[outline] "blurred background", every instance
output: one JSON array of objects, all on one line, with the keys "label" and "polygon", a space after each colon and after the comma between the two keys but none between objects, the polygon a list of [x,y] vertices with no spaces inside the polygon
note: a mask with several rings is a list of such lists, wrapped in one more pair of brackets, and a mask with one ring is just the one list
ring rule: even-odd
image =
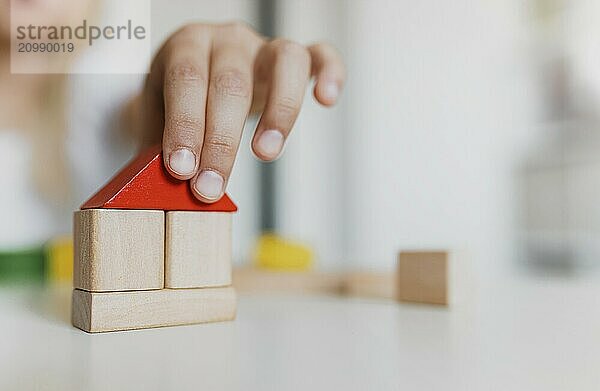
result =
[{"label": "blurred background", "polygon": [[[315,269],[324,271],[353,269],[394,270],[400,249],[452,249],[467,253],[479,281],[520,274],[571,276],[596,272],[600,255],[600,209],[596,204],[600,194],[600,61],[600,3],[594,0],[410,1],[386,0],[194,0],[152,0],[152,42],[154,51],[174,31],[187,22],[244,20],[266,35],[286,37],[304,43],[328,40],[340,49],[348,65],[348,82],[340,104],[333,110],[322,109],[309,94],[283,158],[271,165],[260,164],[251,154],[249,144],[255,121],[249,120],[228,191],[240,209],[234,220],[234,258],[239,266],[252,261],[260,235],[273,231],[311,254]],[[0,280],[8,281],[18,258],[22,276],[69,272],[57,270],[64,266],[40,266],[39,259],[69,257],[71,213],[134,154],[133,144],[114,135],[120,107],[139,90],[144,75],[80,75],[64,78],[64,103],[56,114],[65,118],[60,146],[53,144],[40,156],[32,140],[10,126],[0,126],[0,211],[0,260]],[[58,158],[68,168],[58,196],[26,181],[21,173],[42,170],[41,179],[55,176],[48,161]],[[73,67],[83,67],[104,49],[100,45],[79,57]],[[120,5],[117,0],[99,2],[99,19]]]}]

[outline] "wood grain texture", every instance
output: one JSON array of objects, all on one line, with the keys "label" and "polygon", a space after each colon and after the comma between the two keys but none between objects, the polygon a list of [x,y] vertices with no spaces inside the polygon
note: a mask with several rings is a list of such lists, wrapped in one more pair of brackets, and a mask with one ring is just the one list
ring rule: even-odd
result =
[{"label": "wood grain texture", "polygon": [[94,292],[157,289],[164,288],[164,212],[158,211],[91,209],[74,212],[74,287]]},{"label": "wood grain texture", "polygon": [[408,302],[412,302],[444,305],[448,305],[449,301],[448,280],[448,252],[444,251],[418,251],[412,252],[404,251],[400,253],[398,263],[398,300]]},{"label": "wood grain texture", "polygon": [[74,289],[72,299],[72,322],[75,327],[91,333],[149,328],[221,321],[234,320],[236,312],[236,292],[231,286],[220,288],[184,289],[165,289],[149,291],[111,292],[97,293]]},{"label": "wood grain texture", "polygon": [[162,146],[158,145],[145,150],[130,162],[93,196],[81,206],[81,209],[96,209],[101,208],[116,209],[161,210],[165,211],[174,210],[232,212],[236,211],[237,207],[226,194],[217,202],[210,204],[204,203],[195,198],[190,188],[188,181],[180,181],[170,176],[163,165]]},{"label": "wood grain texture", "polygon": [[397,289],[397,277],[395,273],[391,273],[368,271],[356,271],[345,274],[342,289],[342,293],[348,296],[364,298],[385,299],[395,300],[398,296]]},{"label": "wood grain texture", "polygon": [[232,217],[231,213],[179,212],[166,212],[165,277],[165,288],[195,288],[225,286],[231,285],[231,267],[232,257],[231,224]]}]

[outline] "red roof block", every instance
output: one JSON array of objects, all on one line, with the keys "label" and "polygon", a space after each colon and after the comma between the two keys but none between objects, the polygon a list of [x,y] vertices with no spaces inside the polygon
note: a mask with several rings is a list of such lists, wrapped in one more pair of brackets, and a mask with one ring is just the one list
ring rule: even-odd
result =
[{"label": "red roof block", "polygon": [[146,209],[172,211],[200,211],[233,212],[238,208],[226,194],[217,202],[210,204],[201,202],[194,197],[187,181],[180,181],[170,176],[163,164],[163,160],[160,146],[155,146],[141,153],[129,163],[92,197],[82,205],[80,209]]}]

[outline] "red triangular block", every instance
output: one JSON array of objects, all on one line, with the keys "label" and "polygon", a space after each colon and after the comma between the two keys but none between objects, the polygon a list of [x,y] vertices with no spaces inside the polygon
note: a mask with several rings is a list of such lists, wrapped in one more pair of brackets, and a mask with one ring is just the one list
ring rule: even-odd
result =
[{"label": "red triangular block", "polygon": [[160,145],[144,151],[129,163],[92,197],[82,205],[80,209],[144,209],[172,211],[201,211],[234,212],[238,208],[226,194],[217,202],[210,204],[199,201],[194,197],[187,181],[180,181],[170,176],[163,164],[163,160]]}]

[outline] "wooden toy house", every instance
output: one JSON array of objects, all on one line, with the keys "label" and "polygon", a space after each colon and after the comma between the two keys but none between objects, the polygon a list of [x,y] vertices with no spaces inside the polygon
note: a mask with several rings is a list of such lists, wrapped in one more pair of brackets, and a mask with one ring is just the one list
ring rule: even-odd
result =
[{"label": "wooden toy house", "polygon": [[231,284],[231,227],[232,213],[238,209],[226,194],[214,204],[202,203],[194,197],[187,181],[180,181],[170,177],[163,165],[160,147],[154,147],[144,152],[132,161],[81,207],[74,215],[74,285],[72,309],[73,325],[87,332],[101,332],[228,320],[234,319],[236,310],[236,296]]}]

